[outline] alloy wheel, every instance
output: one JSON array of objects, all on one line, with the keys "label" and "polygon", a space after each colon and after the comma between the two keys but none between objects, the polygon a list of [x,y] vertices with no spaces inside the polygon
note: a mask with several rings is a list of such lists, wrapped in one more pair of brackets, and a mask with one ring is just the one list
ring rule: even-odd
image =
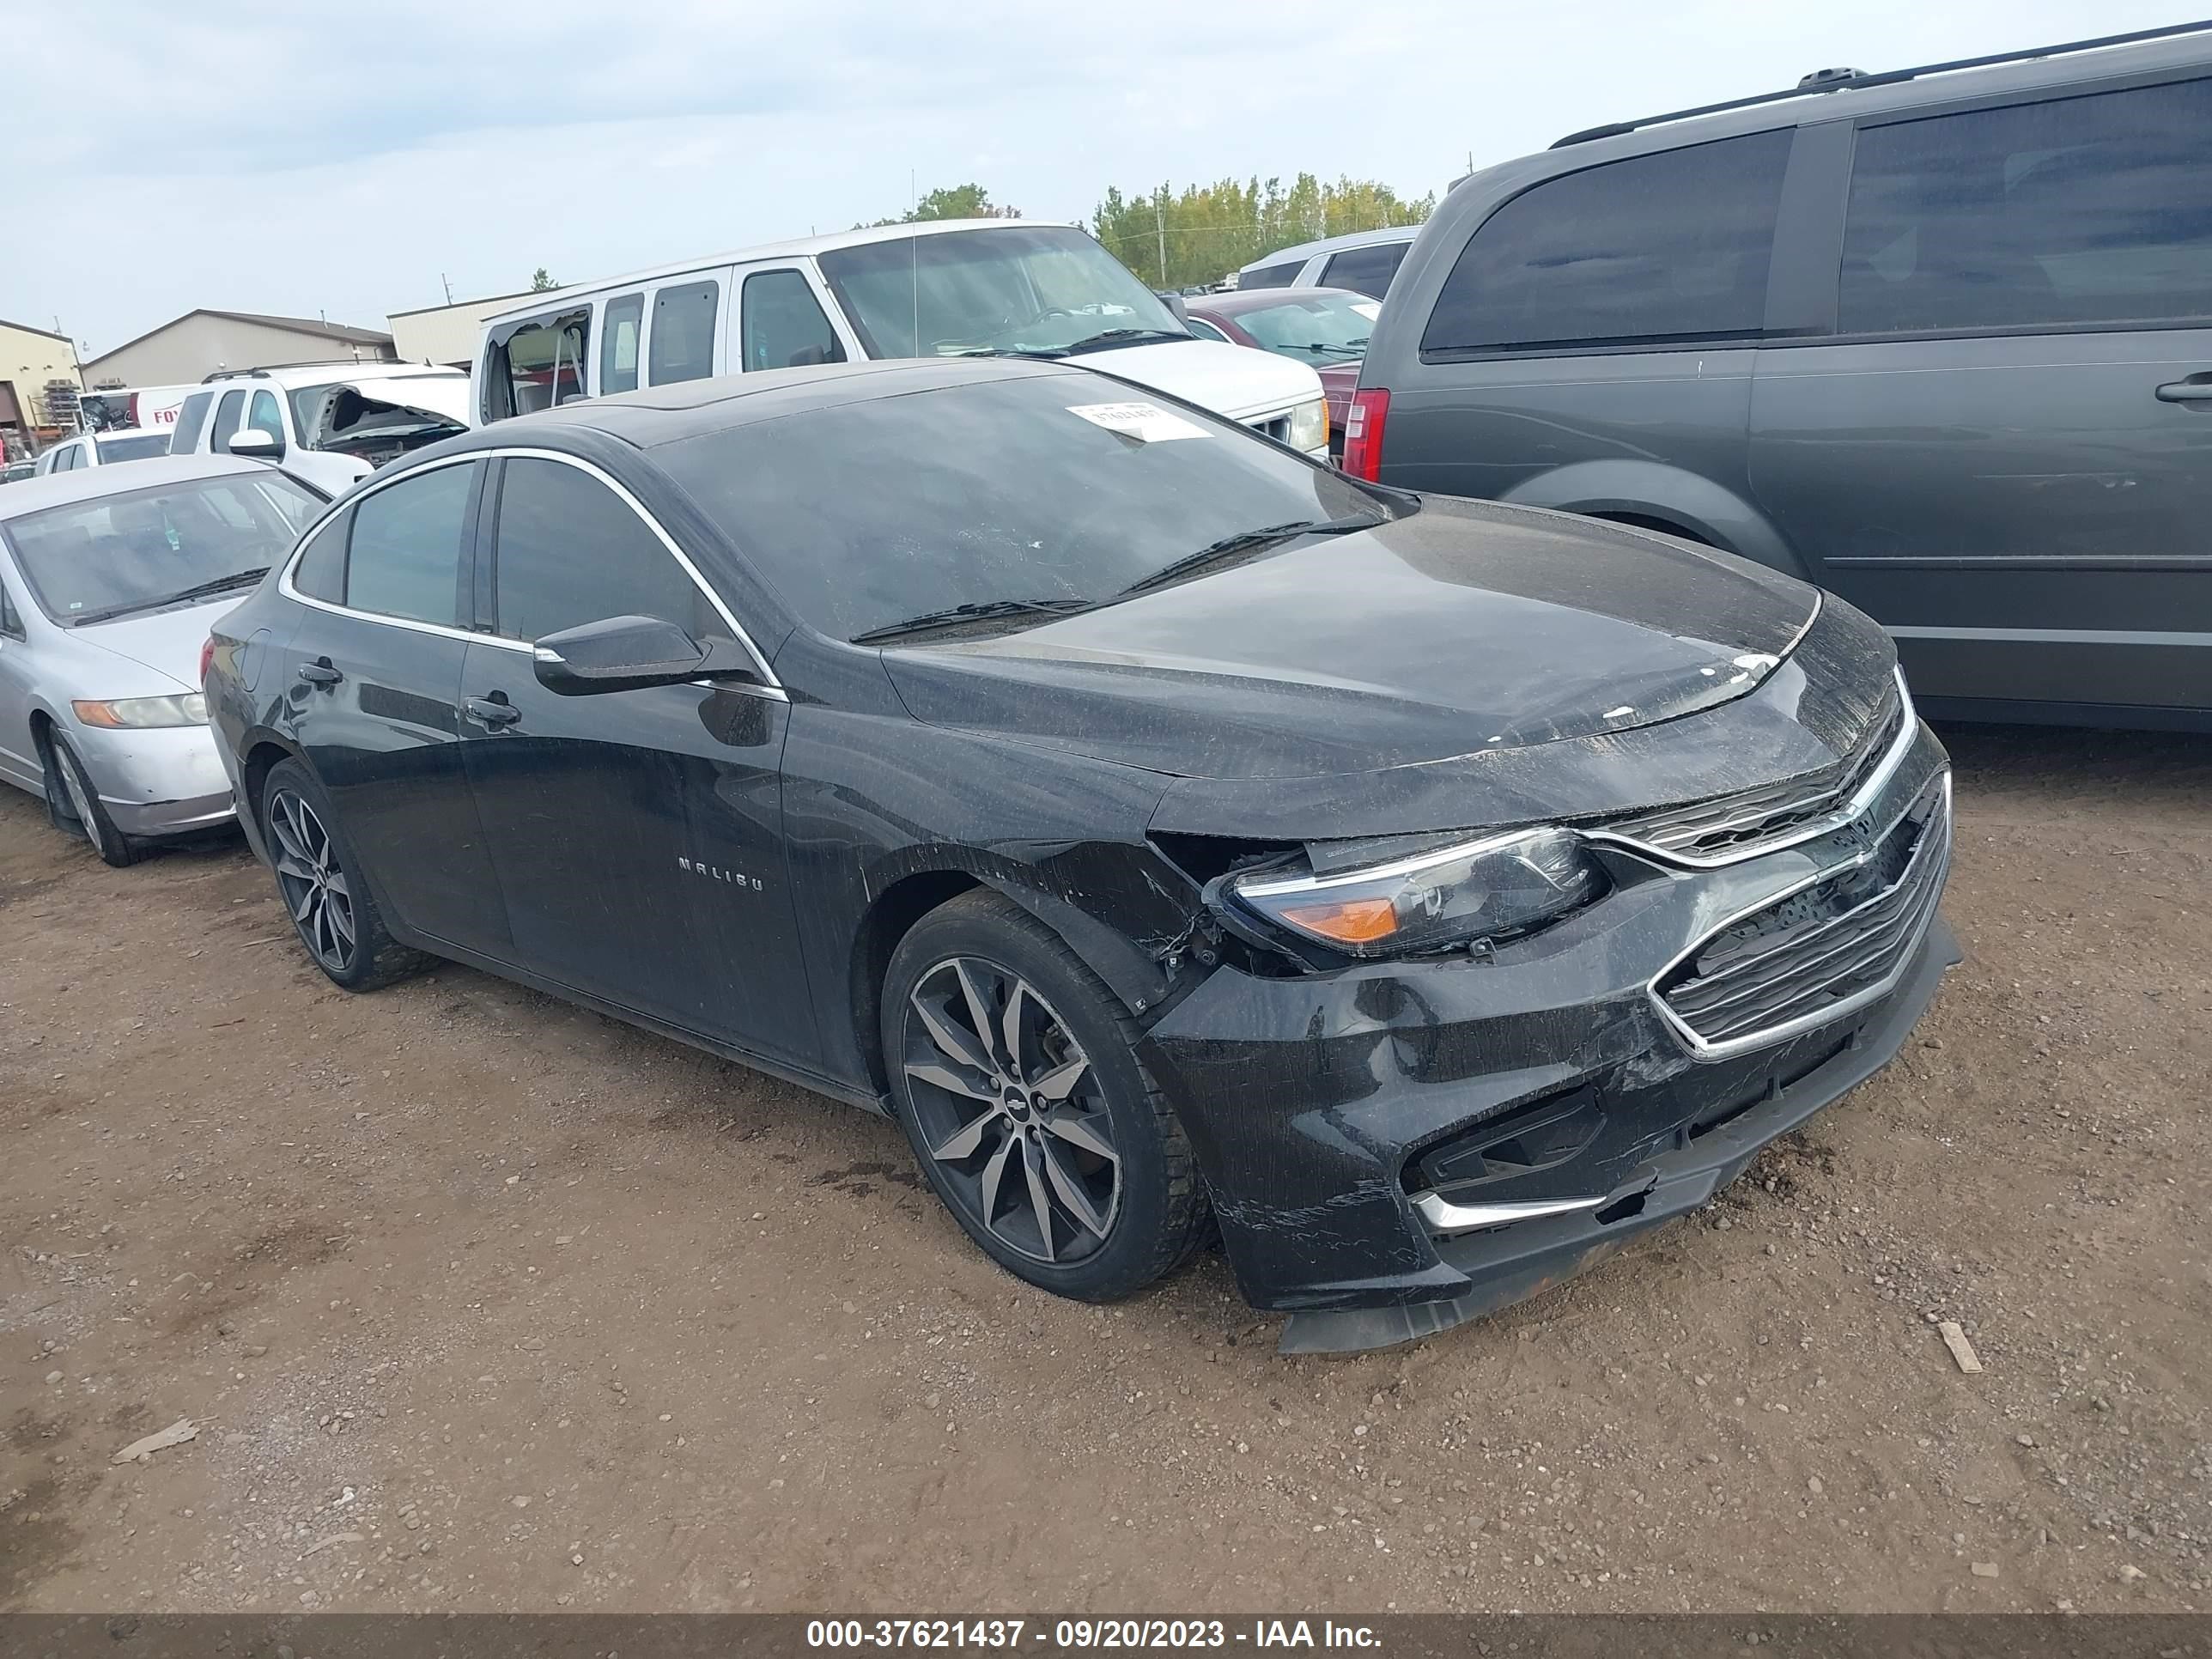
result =
[{"label": "alloy wheel", "polygon": [[935,964],[915,982],[906,1012],[903,1066],[920,1139],[938,1164],[945,1189],[973,1224],[1024,1258],[1063,1267],[1094,1254],[1110,1237],[1121,1205],[1121,1158],[1100,1080],[1072,1031],[1034,988],[1004,967],[977,957],[953,957]]},{"label": "alloy wheel", "polygon": [[276,848],[276,871],[282,894],[304,942],[327,971],[342,975],[349,969],[356,946],[357,927],[349,882],[338,862],[330,834],[310,804],[288,789],[272,795],[270,803],[270,827]]}]

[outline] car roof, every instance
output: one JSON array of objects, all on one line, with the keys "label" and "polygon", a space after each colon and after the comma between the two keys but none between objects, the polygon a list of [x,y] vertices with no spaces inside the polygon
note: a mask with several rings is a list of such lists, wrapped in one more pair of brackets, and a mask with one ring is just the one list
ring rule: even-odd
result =
[{"label": "car roof", "polygon": [[1240,272],[1268,267],[1297,259],[1302,262],[1317,254],[1351,248],[1414,240],[1422,228],[1419,225],[1407,225],[1343,234],[1283,248],[1240,267]]},{"label": "car roof", "polygon": [[1070,222],[1028,219],[981,218],[905,222],[767,243],[532,294],[524,301],[485,317],[485,325],[559,307],[565,301],[581,301],[607,290],[653,283],[674,276],[769,259],[804,258],[836,249],[924,236],[974,230],[1083,229]]},{"label": "car roof", "polygon": [[1114,388],[1102,396],[1128,396],[1127,386],[1078,366],[1035,360],[945,358],[880,360],[747,372],[572,402],[556,408],[501,420],[443,441],[421,453],[448,456],[479,448],[497,449],[550,440],[565,432],[597,432],[640,449],[799,413],[962,386],[1056,376],[1097,378]]},{"label": "car roof", "polygon": [[270,469],[265,462],[225,454],[154,457],[116,466],[78,468],[17,482],[0,494],[0,522],[46,508],[160,486]]},{"label": "car roof", "polygon": [[1186,309],[1199,315],[1212,311],[1229,317],[1249,311],[1314,299],[1340,298],[1376,304],[1372,297],[1357,290],[1318,285],[1311,288],[1268,288],[1244,290],[1225,290],[1200,296],[1186,296]]}]

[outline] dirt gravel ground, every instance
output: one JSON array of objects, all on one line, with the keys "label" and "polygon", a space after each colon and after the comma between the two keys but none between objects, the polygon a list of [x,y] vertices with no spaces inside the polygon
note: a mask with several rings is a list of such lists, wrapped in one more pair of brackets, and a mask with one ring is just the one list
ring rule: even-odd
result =
[{"label": "dirt gravel ground", "polygon": [[[291,941],[268,878],[233,840],[110,871],[10,791],[0,816],[0,1609],[766,1609],[878,1613],[2195,1608],[2212,1605],[2212,1295],[2206,1220],[2212,1075],[2212,739],[1957,729],[1960,838],[1948,912],[1970,954],[1899,1064],[1771,1152],[1720,1202],[1542,1299],[1413,1347],[1358,1359],[1283,1359],[1215,1258],[1109,1311],[1035,1294],[986,1263],[920,1185],[896,1127],[457,967],[365,999],[330,988]],[[118,1468],[113,1452],[183,1417],[198,1438]],[[1960,1320],[1987,1368],[1961,1375],[1931,1319]]]}]

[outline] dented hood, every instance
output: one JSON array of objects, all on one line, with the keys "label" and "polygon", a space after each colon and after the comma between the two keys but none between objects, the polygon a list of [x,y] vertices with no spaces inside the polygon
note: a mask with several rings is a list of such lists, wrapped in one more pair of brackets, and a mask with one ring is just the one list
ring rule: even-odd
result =
[{"label": "dented hood", "polygon": [[1626,732],[1721,704],[1753,690],[1793,648],[1820,605],[1816,589],[1735,557],[1596,521],[1492,504],[1431,499],[1419,512],[1365,532],[1314,540],[1140,598],[993,637],[890,649],[884,662],[908,708],[920,720],[1073,750],[1180,777],[1245,781],[1345,775]]},{"label": "dented hood", "polygon": [[470,383],[465,376],[425,375],[398,380],[342,383],[326,388],[317,404],[306,442],[316,449],[374,437],[405,436],[411,448],[469,429]]}]

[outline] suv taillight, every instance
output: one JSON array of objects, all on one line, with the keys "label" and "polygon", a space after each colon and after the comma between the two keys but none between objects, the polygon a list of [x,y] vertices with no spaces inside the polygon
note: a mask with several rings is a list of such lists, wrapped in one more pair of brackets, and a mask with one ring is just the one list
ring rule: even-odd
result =
[{"label": "suv taillight", "polygon": [[1370,482],[1378,482],[1382,446],[1390,400],[1389,391],[1381,388],[1362,388],[1354,392],[1345,422],[1341,468],[1347,475]]}]

